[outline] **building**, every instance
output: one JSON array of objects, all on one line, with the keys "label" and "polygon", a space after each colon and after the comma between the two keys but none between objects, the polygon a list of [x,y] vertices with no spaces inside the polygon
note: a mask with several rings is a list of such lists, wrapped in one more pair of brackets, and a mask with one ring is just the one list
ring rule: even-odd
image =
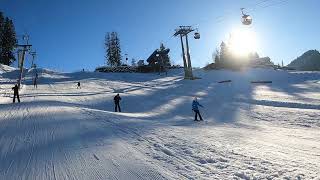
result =
[{"label": "building", "polygon": [[274,64],[269,57],[262,57],[264,58],[259,58],[251,60],[249,64],[250,67],[262,67],[260,68],[267,67],[274,67]]},{"label": "building", "polygon": [[139,60],[137,63],[138,67],[143,66],[144,66],[144,60]]}]

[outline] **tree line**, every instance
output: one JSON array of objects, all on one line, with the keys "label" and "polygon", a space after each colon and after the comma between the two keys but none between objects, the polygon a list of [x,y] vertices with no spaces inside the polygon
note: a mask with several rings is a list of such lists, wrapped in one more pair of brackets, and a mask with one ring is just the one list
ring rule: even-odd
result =
[{"label": "tree line", "polygon": [[244,56],[240,56],[236,55],[232,52],[231,48],[228,44],[223,41],[222,41],[220,45],[220,49],[216,49],[216,50],[213,54],[212,58],[215,64],[220,67],[233,68],[244,66],[252,60],[260,58],[257,52],[251,52]]},{"label": "tree line", "polygon": [[[108,32],[105,36],[105,40],[104,44],[105,48],[105,62],[108,66],[115,67],[122,65],[124,65],[124,63],[122,63],[122,60],[120,40],[119,36],[117,32]],[[169,55],[166,53],[159,53],[159,57],[157,58],[161,59],[166,66],[171,66],[170,59]],[[165,44],[161,43],[160,48],[156,51],[161,52],[165,51],[168,49],[163,45]],[[132,66],[136,66],[138,64],[137,63],[136,59],[132,58],[131,63]]]},{"label": "tree line", "polygon": [[10,65],[16,60],[14,54],[14,50],[16,47],[17,46],[17,42],[15,28],[13,21],[8,17],[4,16],[4,15],[1,11],[0,13],[0,63],[6,65]]}]

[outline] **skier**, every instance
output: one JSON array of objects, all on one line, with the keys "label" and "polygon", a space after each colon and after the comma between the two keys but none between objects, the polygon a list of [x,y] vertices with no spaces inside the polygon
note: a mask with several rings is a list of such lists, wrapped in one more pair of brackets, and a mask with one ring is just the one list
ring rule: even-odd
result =
[{"label": "skier", "polygon": [[121,98],[119,94],[117,94],[114,98],[115,108],[115,112],[119,112],[117,111],[118,109],[120,113],[121,112],[120,103]]},{"label": "skier", "polygon": [[37,83],[38,77],[38,73],[36,73],[36,75],[34,79],[34,88],[37,88]]},{"label": "skier", "polygon": [[203,120],[200,113],[198,106],[203,107],[201,104],[200,105],[197,99],[197,97],[195,97],[192,103],[192,109],[195,113],[195,117],[194,121],[198,121],[198,117],[197,119],[198,115],[199,115],[201,121],[203,121]]},{"label": "skier", "polygon": [[77,82],[77,89],[81,89],[81,85],[80,82]]},{"label": "skier", "polygon": [[17,84],[11,89],[14,91],[13,103],[15,103],[15,98],[17,97],[19,103],[20,103],[19,92],[19,88]]}]

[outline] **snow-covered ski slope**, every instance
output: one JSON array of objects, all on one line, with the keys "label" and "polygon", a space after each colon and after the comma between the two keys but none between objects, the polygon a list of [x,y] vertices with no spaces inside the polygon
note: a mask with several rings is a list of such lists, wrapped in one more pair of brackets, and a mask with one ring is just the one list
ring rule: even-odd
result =
[{"label": "snow-covered ski slope", "polygon": [[17,81],[18,78],[20,73],[19,69],[4,65],[0,64],[0,104],[8,101],[9,99],[10,101],[10,97],[12,89],[11,89]]},{"label": "snow-covered ski slope", "polygon": [[[184,80],[181,71],[170,71],[167,77],[154,74],[114,74],[86,72],[60,73],[40,68],[38,89],[34,89],[31,83],[33,71],[29,71],[26,76],[20,104],[11,104],[11,98],[1,96],[0,113],[0,178],[5,180],[16,179],[42,180],[47,179],[172,179],[320,179],[320,73],[310,72],[291,72],[257,69],[245,72],[217,71],[207,71],[198,70],[194,73],[202,79],[192,81]],[[204,107],[201,111],[205,122],[194,122],[191,107],[191,102],[194,96],[198,97],[200,102]],[[120,92],[123,113],[113,113],[113,96]],[[0,74],[1,86],[15,82],[15,77],[8,76],[16,70],[11,70]],[[253,84],[249,82],[259,80],[274,81],[270,84]],[[77,81],[81,82],[82,89],[76,89]],[[232,80],[232,83],[216,83],[224,80]]]}]

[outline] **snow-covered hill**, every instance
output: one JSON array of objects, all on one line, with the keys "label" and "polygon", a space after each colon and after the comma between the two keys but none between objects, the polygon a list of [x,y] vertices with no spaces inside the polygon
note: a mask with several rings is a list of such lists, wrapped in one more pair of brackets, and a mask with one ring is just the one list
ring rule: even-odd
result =
[{"label": "snow-covered hill", "polygon": [[[202,79],[191,81],[183,79],[182,71],[176,70],[169,72],[168,76],[160,76],[156,74],[114,73],[95,73],[89,72],[63,73],[39,69],[39,89],[32,88],[31,81],[34,71],[28,71],[20,104],[10,104],[8,99],[0,105],[0,179],[208,179],[320,179],[320,83],[320,74],[312,72],[291,72],[260,69],[254,69],[246,72],[216,71],[197,70],[194,74]],[[204,122],[194,122],[191,101],[196,96],[204,107],[201,111],[205,120]],[[123,113],[113,113],[113,98],[116,93],[120,93]],[[267,84],[252,84],[251,81],[273,81]],[[1,80],[13,80],[1,73]],[[81,82],[82,89],[75,88],[77,81]],[[228,83],[217,83],[224,80],[233,80]]]},{"label": "snow-covered hill", "polygon": [[320,69],[320,55],[319,51],[315,50],[310,50],[304,53],[300,56],[291,62],[288,66],[289,68],[293,68],[297,70],[310,71],[319,71]]},{"label": "snow-covered hill", "polygon": [[1,64],[0,65],[0,104],[8,101],[11,100],[10,96],[12,89],[11,89],[17,81],[17,80],[19,76],[19,69]]}]

